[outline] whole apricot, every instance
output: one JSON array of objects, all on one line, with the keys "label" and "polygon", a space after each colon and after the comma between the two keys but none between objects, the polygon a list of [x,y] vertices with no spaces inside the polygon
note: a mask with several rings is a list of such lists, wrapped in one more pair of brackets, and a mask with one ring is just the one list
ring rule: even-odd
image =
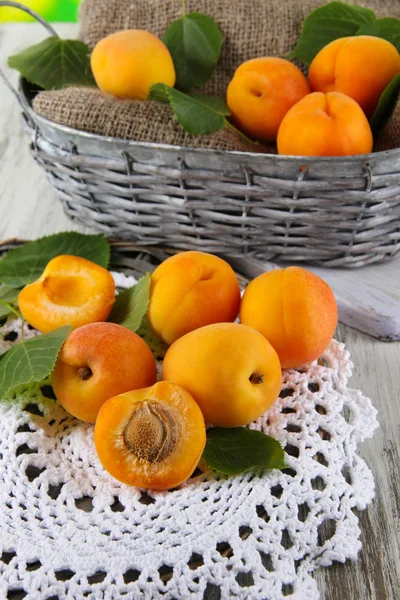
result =
[{"label": "whole apricot", "polygon": [[280,126],[277,139],[278,154],[309,156],[344,156],[371,153],[373,145],[373,138],[371,128],[363,111],[355,100],[339,92],[329,92],[325,94],[321,92],[315,92],[305,97],[288,111]]},{"label": "whole apricot", "polygon": [[260,333],[245,325],[234,323],[217,323],[197,329],[178,339],[168,350],[163,361],[162,376],[164,380],[174,381],[189,391],[199,405],[207,422],[221,427],[234,427],[248,424],[265,412],[277,398],[282,386],[281,366],[277,354],[270,344]]},{"label": "whole apricot", "polygon": [[113,477],[126,484],[142,488],[158,489],[162,490],[177,487],[193,473],[202,455],[206,440],[206,435],[204,419],[199,407],[191,395],[180,386],[170,382],[158,382],[154,386],[126,393],[109,399],[101,408],[95,425],[94,440],[99,459],[105,468]]},{"label": "whole apricot", "polygon": [[59,402],[70,414],[84,421],[94,422],[103,403],[114,395],[151,385],[156,382],[156,364],[149,347],[137,334],[118,324],[101,322],[84,325],[70,333],[59,354],[52,376],[52,383],[55,394]]},{"label": "whole apricot", "polygon": [[115,285],[112,275],[104,268],[84,258],[67,255],[61,255],[50,260],[42,274],[37,281],[26,286],[20,293],[18,299],[19,308],[24,318],[29,324],[44,334],[65,325],[70,325],[74,328],[93,322],[106,320],[110,313],[115,300]]},{"label": "whole apricot", "polygon": [[395,46],[382,38],[371,36],[357,36],[340,38],[328,44],[317,54],[311,63],[309,71],[309,81],[312,91],[329,92],[334,91],[344,93],[357,101],[368,117],[372,116],[382,93],[387,86],[400,71],[400,56]]},{"label": "whole apricot", "polygon": [[263,273],[248,284],[243,295],[240,310],[240,318],[241,322],[259,331],[271,344],[277,352],[283,368],[299,367],[318,358],[327,347],[334,333],[338,319],[338,310],[334,294],[328,284],[318,276],[303,268],[295,266]]},{"label": "whole apricot", "polygon": [[91,65],[94,77],[99,88],[105,93],[121,98],[136,100],[145,100],[148,96],[152,85],[158,83],[165,83],[173,88],[176,78],[174,64],[170,53],[165,44],[157,37],[151,33],[143,30],[125,30],[111,34],[97,43],[91,55]]},{"label": "whole apricot", "polygon": [[287,60],[275,57],[263,57],[253,59],[243,63],[237,69],[227,89],[227,103],[233,119],[239,128],[249,136],[255,139],[268,142],[275,141],[281,121],[289,109],[311,91],[305,76],[296,66]]},{"label": "whole apricot", "polygon": [[214,255],[196,251],[188,251],[180,253],[165,260],[153,273],[151,279],[150,301],[147,316],[150,326],[163,341],[169,344],[188,332],[211,323],[234,321],[238,314],[240,302],[240,287],[234,271],[226,261]]}]

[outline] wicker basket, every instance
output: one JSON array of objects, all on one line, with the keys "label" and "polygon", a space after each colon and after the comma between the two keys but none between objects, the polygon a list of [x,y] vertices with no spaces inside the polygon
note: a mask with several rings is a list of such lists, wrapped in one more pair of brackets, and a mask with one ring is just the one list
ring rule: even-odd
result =
[{"label": "wicker basket", "polygon": [[[31,105],[32,93],[22,79],[17,96],[22,107],[30,138],[32,155],[43,168],[70,218],[108,236],[133,240],[142,245],[166,244],[179,249],[199,249],[225,255],[254,257],[262,260],[307,261],[318,265],[356,267],[392,258],[400,249],[400,149],[353,157],[327,158],[293,157],[240,152],[212,151],[130,141],[94,135],[56,124],[36,114]],[[35,15],[54,36],[51,27]],[[16,5],[12,1],[0,4]]]}]

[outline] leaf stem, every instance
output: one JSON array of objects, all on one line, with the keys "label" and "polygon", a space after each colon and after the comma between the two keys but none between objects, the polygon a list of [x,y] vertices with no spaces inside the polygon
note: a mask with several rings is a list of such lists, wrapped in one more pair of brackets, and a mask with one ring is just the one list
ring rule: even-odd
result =
[{"label": "leaf stem", "polygon": [[23,320],[23,317],[21,313],[10,304],[5,301],[1,299],[0,300],[0,304],[2,304],[4,306],[19,319]]},{"label": "leaf stem", "polygon": [[238,129],[231,123],[225,118],[224,120],[225,122],[225,126],[234,132],[242,138],[245,142],[254,146],[262,147],[262,145],[260,142],[252,140],[249,138],[242,132]]},{"label": "leaf stem", "polygon": [[182,0],[182,19],[184,19],[186,17],[186,13],[185,0]]}]

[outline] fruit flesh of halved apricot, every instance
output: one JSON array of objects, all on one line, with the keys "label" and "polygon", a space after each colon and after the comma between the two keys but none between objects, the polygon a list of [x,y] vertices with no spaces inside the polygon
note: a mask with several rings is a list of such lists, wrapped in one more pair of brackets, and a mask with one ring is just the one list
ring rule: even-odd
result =
[{"label": "fruit flesh of halved apricot", "polygon": [[192,474],[200,459],[205,445],[206,436],[204,419],[199,407],[191,395],[182,387],[172,382],[157,382],[154,386],[122,394],[109,399],[101,408],[96,421],[94,436],[96,449],[100,460],[105,468],[113,477],[126,484],[142,488],[163,490],[176,487],[188,478]]},{"label": "fruit flesh of halved apricot", "polygon": [[28,323],[43,333],[49,332],[64,325],[71,325],[74,329],[91,322],[106,321],[115,300],[115,284],[111,274],[104,268],[83,258],[67,255],[60,255],[49,262],[39,279],[26,287],[20,292],[18,300],[20,311]]}]

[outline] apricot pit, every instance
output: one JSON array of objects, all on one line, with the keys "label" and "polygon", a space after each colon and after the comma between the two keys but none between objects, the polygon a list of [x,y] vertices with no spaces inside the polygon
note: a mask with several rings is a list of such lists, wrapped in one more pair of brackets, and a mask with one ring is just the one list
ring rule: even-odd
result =
[{"label": "apricot pit", "polygon": [[158,382],[154,386],[125,393],[109,399],[101,408],[96,421],[94,436],[96,449],[100,460],[107,471],[121,482],[137,487],[155,489],[169,489],[177,486],[187,479],[194,471],[201,457],[205,444],[206,436],[204,419],[199,407],[189,392],[180,386],[170,382]]}]

